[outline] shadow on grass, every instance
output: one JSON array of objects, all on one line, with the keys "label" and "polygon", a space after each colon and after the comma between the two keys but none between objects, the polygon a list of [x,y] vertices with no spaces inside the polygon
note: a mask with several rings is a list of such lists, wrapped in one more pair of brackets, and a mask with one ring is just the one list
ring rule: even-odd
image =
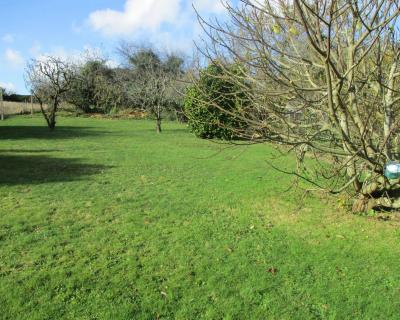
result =
[{"label": "shadow on grass", "polygon": [[79,159],[73,159],[50,157],[42,155],[26,155],[0,154],[0,185],[8,185],[41,184],[55,182],[63,182],[81,180],[90,176],[103,173],[106,170],[112,168],[111,166],[88,164],[84,163]]},{"label": "shadow on grass", "polygon": [[146,129],[139,130],[146,133],[146,134],[149,133],[154,134],[155,138],[156,137],[164,135],[186,134],[190,133],[190,130],[187,128],[175,128],[171,129],[167,128],[162,128],[162,132],[161,133],[157,133],[155,127],[154,129],[150,129],[146,128]]},{"label": "shadow on grass", "polygon": [[3,153],[45,153],[58,152],[61,150],[57,149],[0,149],[0,154]]},{"label": "shadow on grass", "polygon": [[88,128],[84,127],[68,126],[60,126],[56,127],[54,131],[50,131],[47,127],[43,126],[0,126],[0,139],[32,139],[30,138],[38,139],[66,139],[80,137],[92,136],[96,136],[101,135],[108,132],[95,130]]},{"label": "shadow on grass", "polygon": [[183,133],[188,133],[191,131],[188,128],[184,127],[182,128],[173,128],[171,129],[167,128],[162,132],[174,134]]}]

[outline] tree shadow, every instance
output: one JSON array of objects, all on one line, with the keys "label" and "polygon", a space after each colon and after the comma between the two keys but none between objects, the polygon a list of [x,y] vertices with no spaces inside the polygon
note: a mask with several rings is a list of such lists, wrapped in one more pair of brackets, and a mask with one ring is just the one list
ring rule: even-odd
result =
[{"label": "tree shadow", "polygon": [[[162,130],[161,135],[164,134],[170,135],[182,133],[190,133],[190,130],[187,128],[173,128],[163,127],[162,125]],[[155,127],[153,128],[146,128],[141,130],[141,131],[154,133],[157,136],[156,128]]]},{"label": "tree shadow", "polygon": [[3,153],[47,153],[58,152],[61,150],[57,149],[0,149],[0,154]]},{"label": "tree shadow", "polygon": [[167,127],[164,131],[167,133],[175,134],[176,133],[189,133],[190,131],[187,127],[179,128],[169,128]]},{"label": "tree shadow", "polygon": [[50,131],[47,127],[41,126],[0,126],[0,139],[55,139],[67,139],[81,137],[92,136],[96,136],[101,135],[107,132],[89,128],[85,127],[69,126],[60,126],[56,127],[54,131]]},{"label": "tree shadow", "polygon": [[93,175],[99,174],[113,167],[103,165],[82,163],[81,159],[73,158],[74,159],[52,157],[41,155],[2,154],[0,152],[0,185],[6,185],[8,186],[30,184],[40,184],[56,182],[64,182],[80,180]]}]

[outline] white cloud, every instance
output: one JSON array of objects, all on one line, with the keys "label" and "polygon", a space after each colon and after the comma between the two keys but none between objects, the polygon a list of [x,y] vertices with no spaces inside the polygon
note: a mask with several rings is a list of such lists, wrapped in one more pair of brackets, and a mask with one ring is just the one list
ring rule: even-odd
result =
[{"label": "white cloud", "polygon": [[200,11],[204,11],[212,13],[219,13],[224,12],[225,8],[222,2],[218,0],[194,0],[193,3],[194,7],[198,10]]},{"label": "white cloud", "polygon": [[64,61],[72,63],[77,63],[81,61],[83,56],[82,52],[81,52],[77,50],[68,50],[61,46],[55,46],[57,47],[53,47],[50,51],[42,52],[39,51],[37,54],[34,58],[39,61],[46,61],[49,57],[53,57],[61,60]]},{"label": "white cloud", "polygon": [[220,0],[194,0],[190,1],[180,0],[126,0],[123,12],[110,9],[100,10],[90,13],[88,21],[90,26],[95,30],[107,36],[120,35],[131,35],[138,31],[145,31],[153,34],[160,30],[162,25],[166,23],[176,27],[182,25],[182,20],[188,21],[187,17],[191,16],[190,23],[185,25],[186,28],[193,29],[197,22],[194,16],[194,11],[192,7],[192,2],[198,11],[208,14],[212,13],[219,14],[223,12],[225,8]]},{"label": "white cloud", "polygon": [[32,46],[33,47],[29,48],[29,53],[34,57],[38,56],[40,54],[41,50],[41,46],[39,42],[35,41]]},{"label": "white cloud", "polygon": [[9,48],[5,50],[5,55],[4,55],[7,62],[11,64],[13,66],[21,66],[24,62],[24,60],[22,56],[19,51],[17,51]]},{"label": "white cloud", "polygon": [[15,85],[13,83],[9,82],[0,82],[0,88],[3,88],[7,90],[8,91],[15,91]]},{"label": "white cloud", "polygon": [[112,68],[116,68],[120,66],[120,62],[119,64],[116,60],[110,59],[109,58],[106,62],[107,67]]},{"label": "white cloud", "polygon": [[118,62],[112,59],[110,59],[101,47],[92,46],[88,44],[83,46],[82,50],[69,50],[61,46],[54,47],[49,51],[43,52],[39,52],[35,57],[36,60],[41,61],[46,61],[50,57],[54,57],[70,63],[77,64],[85,63],[87,61],[95,59],[104,59],[109,67],[114,68],[119,66]]},{"label": "white cloud", "polygon": [[60,59],[64,60],[68,60],[68,61],[77,59],[77,57],[80,53],[78,51],[72,50],[68,50],[61,46],[56,46],[58,47],[53,47],[53,49],[51,52],[44,54],[47,56],[53,56]]},{"label": "white cloud", "polygon": [[119,35],[130,34],[138,30],[148,29],[154,31],[160,28],[161,24],[166,23],[173,23],[178,17],[180,9],[180,0],[127,0],[125,4],[124,11],[117,11],[109,9],[96,11],[90,14],[89,21],[94,30],[99,31],[106,35]]},{"label": "white cloud", "polygon": [[6,34],[1,38],[2,40],[3,41],[7,43],[11,43],[14,42],[14,36],[11,34]]},{"label": "white cloud", "polygon": [[[284,13],[286,8],[289,7],[293,5],[293,0],[268,0],[268,4],[274,11],[275,16],[276,15],[280,15],[283,19],[285,15]],[[266,0],[249,0],[250,3],[259,9],[264,8],[265,11]]]}]

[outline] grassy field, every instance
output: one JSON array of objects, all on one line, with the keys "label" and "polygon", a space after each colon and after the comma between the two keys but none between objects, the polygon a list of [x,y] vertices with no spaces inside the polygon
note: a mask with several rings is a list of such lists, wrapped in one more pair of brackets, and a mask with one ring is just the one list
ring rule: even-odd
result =
[{"label": "grassy field", "polygon": [[[316,195],[302,199],[301,192],[287,191],[291,179],[272,170],[264,161],[274,152],[270,147],[261,145],[237,149],[224,149],[218,144],[194,138],[182,124],[166,123],[162,135],[156,135],[153,122],[60,118],[55,133],[49,133],[41,118],[14,117],[0,124],[0,319],[398,319],[400,312],[400,238],[399,223],[351,215],[337,208],[337,204]],[[289,157],[277,160],[290,168],[294,164]]]}]

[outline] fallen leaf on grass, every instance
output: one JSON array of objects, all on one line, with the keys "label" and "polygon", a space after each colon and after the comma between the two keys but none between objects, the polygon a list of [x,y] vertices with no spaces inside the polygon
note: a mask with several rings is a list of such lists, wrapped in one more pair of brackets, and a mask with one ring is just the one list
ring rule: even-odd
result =
[{"label": "fallen leaf on grass", "polygon": [[278,271],[278,269],[273,267],[270,268],[266,271],[272,274],[276,274]]}]

